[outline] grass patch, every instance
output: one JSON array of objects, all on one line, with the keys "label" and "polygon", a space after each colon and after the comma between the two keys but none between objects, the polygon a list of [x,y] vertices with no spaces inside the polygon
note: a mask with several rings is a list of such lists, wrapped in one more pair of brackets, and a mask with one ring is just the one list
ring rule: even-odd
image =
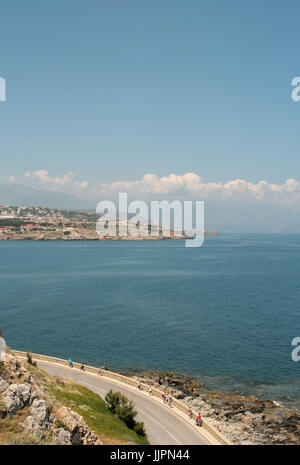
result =
[{"label": "grass patch", "polygon": [[36,367],[26,364],[26,367],[30,370],[36,381],[44,386],[47,405],[53,409],[55,415],[55,409],[64,406],[71,408],[83,417],[88,426],[95,431],[104,444],[133,444],[144,445],[149,444],[147,437],[143,437],[127,427],[125,423],[121,420],[108,409],[105,402],[99,395],[88,389],[70,380],[53,376]]},{"label": "grass patch", "polygon": [[146,437],[141,437],[133,431],[128,428],[123,421],[109,411],[103,399],[97,394],[82,386],[75,385],[73,386],[68,386],[68,390],[52,386],[51,390],[55,397],[63,403],[64,405],[73,409],[82,416],[91,429],[92,428],[105,444],[126,443],[140,444],[143,445],[149,443]]}]

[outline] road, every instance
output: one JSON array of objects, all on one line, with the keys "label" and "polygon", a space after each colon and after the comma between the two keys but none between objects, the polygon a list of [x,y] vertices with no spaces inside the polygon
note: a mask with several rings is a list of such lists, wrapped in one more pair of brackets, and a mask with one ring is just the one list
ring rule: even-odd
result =
[{"label": "road", "polygon": [[71,379],[95,392],[103,398],[110,389],[121,392],[133,401],[138,412],[137,419],[144,422],[150,444],[157,445],[207,445],[207,442],[189,423],[178,416],[167,406],[152,398],[146,393],[141,393],[131,387],[125,387],[116,381],[103,377],[98,377],[94,375],[82,372],[74,368],[70,368],[39,360],[37,365],[50,374]]}]

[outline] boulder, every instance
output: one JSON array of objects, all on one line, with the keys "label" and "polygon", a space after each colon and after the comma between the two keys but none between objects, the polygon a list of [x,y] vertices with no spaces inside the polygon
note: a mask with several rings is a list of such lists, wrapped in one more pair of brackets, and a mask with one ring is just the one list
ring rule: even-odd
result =
[{"label": "boulder", "polygon": [[46,404],[45,400],[41,400],[35,399],[33,402],[30,410],[32,415],[39,425],[43,425],[48,422],[49,418],[49,410]]},{"label": "boulder", "polygon": [[74,445],[98,445],[102,444],[95,432],[90,430],[88,426],[85,422],[82,416],[81,416],[69,408],[65,407],[62,407],[55,412],[56,417],[63,423],[71,435],[71,443]]},{"label": "boulder", "polygon": [[89,430],[83,439],[83,445],[103,445],[103,444],[99,439],[95,432],[91,430]]},{"label": "boulder", "polygon": [[44,434],[43,429],[33,417],[34,416],[29,416],[25,419],[24,423],[21,424],[21,426],[27,433],[32,434],[38,437],[39,438],[43,438]]},{"label": "boulder", "polygon": [[56,411],[56,416],[66,427],[71,433],[78,429],[78,426],[84,426],[88,428],[82,417],[78,414],[69,408],[65,407],[62,407]]},{"label": "boulder", "polygon": [[29,386],[25,384],[21,384],[20,386],[19,384],[19,391],[22,397],[22,398],[24,405],[28,404],[29,406],[33,401],[34,400],[32,395],[30,386]]},{"label": "boulder", "polygon": [[71,433],[63,428],[61,427],[62,428],[58,428],[53,431],[53,436],[55,440],[56,443],[60,445],[70,445],[72,444],[71,439]]},{"label": "boulder", "polygon": [[1,393],[7,390],[9,386],[9,385],[4,379],[0,377],[0,393]]},{"label": "boulder", "polygon": [[3,402],[5,405],[7,409],[7,411],[9,415],[14,415],[18,410],[23,408],[24,406],[23,397],[18,384],[11,384],[8,388],[3,394],[2,396]]}]

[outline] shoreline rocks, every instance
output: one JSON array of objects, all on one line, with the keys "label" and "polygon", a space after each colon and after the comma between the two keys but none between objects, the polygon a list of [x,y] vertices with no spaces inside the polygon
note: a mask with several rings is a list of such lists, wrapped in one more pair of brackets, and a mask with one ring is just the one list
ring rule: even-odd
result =
[{"label": "shoreline rocks", "polygon": [[194,410],[199,412],[210,421],[212,425],[218,429],[234,444],[246,445],[251,444],[300,444],[300,415],[298,411],[279,406],[272,401],[263,399],[253,396],[244,396],[237,393],[226,393],[209,391],[204,384],[189,376],[166,372],[144,371],[137,375],[131,373],[131,376],[155,387],[166,390],[175,398],[179,399]]}]

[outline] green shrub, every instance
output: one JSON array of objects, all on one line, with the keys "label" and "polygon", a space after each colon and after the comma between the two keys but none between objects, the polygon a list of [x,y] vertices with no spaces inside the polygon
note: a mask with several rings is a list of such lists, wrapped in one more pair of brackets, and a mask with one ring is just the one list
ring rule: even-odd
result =
[{"label": "green shrub", "polygon": [[120,400],[122,396],[121,393],[117,392],[113,392],[111,389],[106,395],[105,397],[105,401],[109,410],[114,414],[118,413],[117,412],[117,409],[120,404]]},{"label": "green shrub", "polygon": [[133,428],[136,433],[140,436],[146,436],[146,432],[145,429],[144,424],[143,422],[139,422],[135,424],[134,428]]},{"label": "green shrub", "polygon": [[135,418],[137,414],[136,410],[134,408],[134,404],[130,401],[123,395],[119,392],[113,392],[111,389],[107,394],[105,398],[106,404],[108,408],[111,412],[119,417],[125,423],[127,427],[133,430],[138,434],[140,434],[135,429],[136,427],[138,431],[143,432],[142,436],[146,435],[144,428],[144,425],[136,422]]},{"label": "green shrub", "polygon": [[31,351],[27,351],[26,355],[27,359],[27,361],[30,365],[35,366],[36,366],[36,362],[33,361],[32,356],[30,352]]},{"label": "green shrub", "polygon": [[139,436],[134,430],[130,430],[124,422],[120,420],[117,415],[112,415],[112,413],[107,407],[106,403],[95,393],[80,385],[66,383],[63,387],[57,382],[57,377],[51,377],[52,381],[44,385],[51,394],[56,398],[59,403],[71,408],[81,415],[92,430],[95,430],[96,434],[104,441],[104,444],[122,444],[126,443],[148,445],[147,436]]}]

